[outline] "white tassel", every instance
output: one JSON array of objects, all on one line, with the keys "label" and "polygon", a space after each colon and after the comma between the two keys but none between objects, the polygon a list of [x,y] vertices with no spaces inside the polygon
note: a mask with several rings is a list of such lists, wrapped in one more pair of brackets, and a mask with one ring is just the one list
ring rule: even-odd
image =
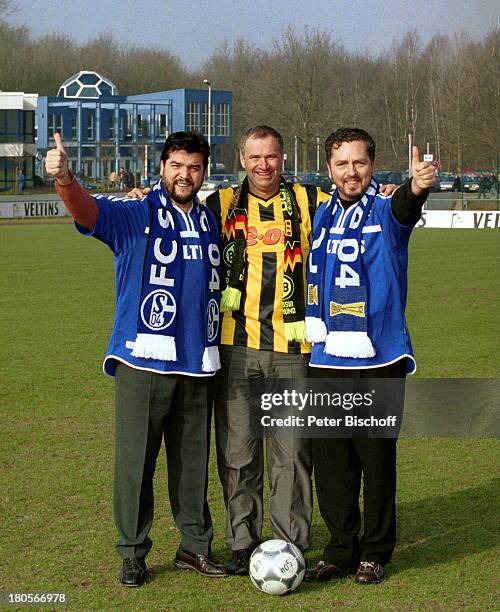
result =
[{"label": "white tassel", "polygon": [[309,317],[305,316],[306,334],[307,341],[316,343],[320,342],[324,342],[327,336],[327,329],[325,324],[321,318],[315,317]]},{"label": "white tassel", "polygon": [[325,352],[331,355],[342,357],[365,358],[374,357],[376,353],[371,341],[366,332],[342,331],[329,332],[326,338],[325,348]]},{"label": "white tassel", "polygon": [[214,372],[220,369],[221,367],[219,351],[217,346],[211,346],[205,348],[203,356],[202,365],[202,371],[207,372]]},{"label": "white tassel", "polygon": [[135,341],[132,356],[142,358],[169,361],[177,361],[175,339],[173,336],[168,336],[139,333]]}]

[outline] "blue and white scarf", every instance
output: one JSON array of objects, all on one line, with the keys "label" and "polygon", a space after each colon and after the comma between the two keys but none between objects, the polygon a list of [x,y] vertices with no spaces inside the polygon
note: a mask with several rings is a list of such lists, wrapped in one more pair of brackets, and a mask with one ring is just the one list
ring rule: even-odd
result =
[{"label": "blue and white scarf", "polygon": [[[340,357],[368,358],[375,356],[375,350],[367,332],[368,312],[367,280],[362,261],[362,230],[370,214],[373,203],[379,188],[378,184],[373,178],[369,187],[360,200],[339,217],[337,225],[333,226],[337,211],[341,207],[336,191],[329,202],[318,210],[314,226],[313,242],[308,262],[307,273],[306,334],[310,342],[325,342],[325,353]],[[332,267],[326,267],[327,256],[331,256],[330,250],[334,253],[335,261]],[[330,240],[331,235],[341,235],[341,240]],[[331,270],[327,278],[326,269]]]},{"label": "blue and white scarf", "polygon": [[[188,232],[181,230],[175,222],[174,206],[165,192],[160,180],[147,197],[151,212],[150,227],[146,229],[148,236],[143,272],[139,311],[137,322],[137,335],[132,353],[133,357],[170,361],[176,361],[177,309],[180,302],[182,284],[190,280],[184,276],[184,269],[181,236],[187,236]],[[215,218],[209,210],[196,199],[192,202],[199,216],[201,229],[200,238],[205,274],[205,299],[204,310],[199,316],[204,316],[206,329],[205,346],[202,362],[202,372],[214,372],[220,368],[218,346],[220,282],[214,282],[220,280],[220,254],[218,245],[219,239]]]}]

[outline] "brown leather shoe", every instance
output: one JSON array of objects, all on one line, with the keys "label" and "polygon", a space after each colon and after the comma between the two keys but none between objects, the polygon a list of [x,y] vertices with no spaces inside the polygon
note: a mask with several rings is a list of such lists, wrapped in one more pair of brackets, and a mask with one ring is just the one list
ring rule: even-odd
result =
[{"label": "brown leather shoe", "polygon": [[384,570],[383,566],[378,563],[374,562],[365,561],[361,561],[360,563],[355,577],[355,581],[362,584],[369,584],[378,583],[382,581],[384,576]]},{"label": "brown leather shoe", "polygon": [[343,569],[333,564],[320,560],[315,567],[306,570],[305,575],[305,581],[324,581],[336,578],[346,577],[349,573],[349,569]]},{"label": "brown leather shoe", "polygon": [[229,569],[208,555],[199,554],[195,554],[179,549],[178,548],[173,564],[174,566],[181,569],[186,569],[193,570],[206,577],[213,577],[215,578],[229,576],[230,574]]}]

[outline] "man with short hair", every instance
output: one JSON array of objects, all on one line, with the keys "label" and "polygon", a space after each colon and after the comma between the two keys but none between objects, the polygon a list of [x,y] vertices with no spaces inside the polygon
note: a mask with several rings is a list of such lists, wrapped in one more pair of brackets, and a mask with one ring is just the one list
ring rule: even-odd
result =
[{"label": "man with short hair", "polygon": [[119,533],[117,549],[123,560],[120,582],[129,587],[139,587],[146,579],[145,558],[153,545],[149,537],[154,508],[153,479],[157,458],[163,439],[166,447],[169,497],[173,516],[182,537],[174,561],[176,567],[194,570],[207,577],[228,576],[228,570],[211,558],[212,522],[207,502],[208,466],[213,376],[220,366],[218,350],[219,293],[220,285],[218,234],[216,221],[212,214],[196,197],[203,181],[209,158],[209,145],[203,137],[193,133],[177,132],[167,138],[161,156],[161,179],[146,198],[138,199],[98,196],[94,198],[84,191],[68,170],[67,157],[59,134],[55,134],[56,148],[47,153],[46,171],[54,177],[57,191],[75,220],[77,229],[84,235],[91,235],[109,246],[115,257],[117,291],[115,321],[104,364],[104,372],[116,378],[116,438],[114,502],[116,527]]},{"label": "man with short hair", "polygon": [[[373,177],[376,144],[368,133],[358,128],[342,128],[330,134],[325,144],[327,163],[331,177],[337,188],[330,201],[321,205],[314,219],[313,244],[308,263],[306,323],[308,339],[314,343],[310,362],[312,378],[350,378],[359,383],[368,378],[403,378],[417,370],[405,318],[407,279],[408,242],[413,228],[420,218],[422,207],[435,180],[435,169],[430,163],[420,161],[418,147],[413,147],[412,178],[390,197],[382,196]],[[396,493],[396,438],[370,438],[353,436],[349,438],[313,439],[313,459],[316,488],[320,512],[330,532],[330,539],[318,564],[305,574],[309,580],[323,580],[345,576],[352,571],[356,572],[356,582],[366,584],[381,582],[385,564],[390,560],[396,541],[395,497]],[[358,539],[361,523],[359,501],[361,477],[364,491],[364,534]],[[399,415],[403,408],[390,405]]]},{"label": "man with short hair", "polygon": [[[215,402],[215,420],[218,466],[227,510],[226,541],[233,554],[232,569],[238,575],[248,574],[250,553],[260,542],[263,518],[263,480],[264,464],[263,441],[254,436],[250,428],[250,408],[249,383],[268,378],[298,378],[306,376],[310,347],[305,341],[304,310],[304,265],[309,249],[312,216],[318,203],[330,199],[317,188],[286,183],[281,174],[283,163],[283,138],[274,128],[262,124],[247,130],[240,140],[240,160],[247,176],[238,188],[219,189],[206,199],[207,205],[221,222],[222,242],[223,288],[220,307],[224,313],[221,336],[221,371],[217,378]],[[267,464],[270,487],[269,504],[273,537],[291,541],[303,551],[308,548],[312,508],[310,441],[291,436],[267,439]]]}]

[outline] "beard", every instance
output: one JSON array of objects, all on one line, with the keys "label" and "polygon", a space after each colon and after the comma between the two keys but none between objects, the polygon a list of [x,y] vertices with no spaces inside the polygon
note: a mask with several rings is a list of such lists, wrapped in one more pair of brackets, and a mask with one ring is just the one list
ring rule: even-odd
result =
[{"label": "beard", "polygon": [[199,190],[199,186],[197,186],[192,183],[190,183],[188,187],[182,189],[177,185],[177,181],[168,181],[163,178],[163,185],[166,192],[172,201],[178,204],[186,204],[192,201]]},{"label": "beard", "polygon": [[353,202],[357,201],[362,197],[369,185],[369,181],[365,186],[365,181],[361,178],[357,178],[359,184],[355,187],[351,188],[347,185],[340,183],[338,187],[338,195],[342,200],[347,201]]}]

